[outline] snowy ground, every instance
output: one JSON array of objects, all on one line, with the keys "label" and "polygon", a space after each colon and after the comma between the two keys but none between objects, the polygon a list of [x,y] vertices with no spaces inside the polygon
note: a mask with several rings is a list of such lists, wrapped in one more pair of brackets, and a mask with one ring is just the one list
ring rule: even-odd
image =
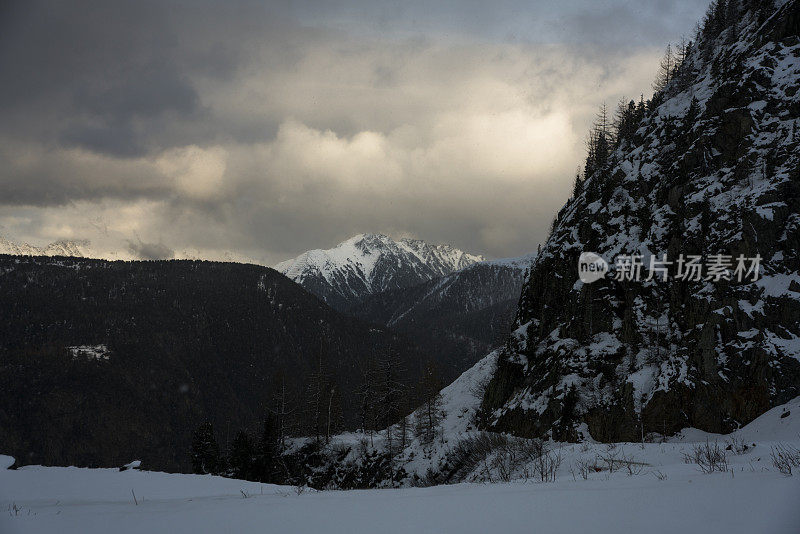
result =
[{"label": "snowy ground", "polygon": [[[665,443],[581,444],[548,444],[562,459],[555,482],[536,482],[526,466],[517,466],[510,483],[465,483],[439,487],[319,492],[215,477],[118,470],[28,466],[17,470],[5,470],[14,460],[0,455],[0,534],[57,532],[62,533],[138,532],[179,534],[203,532],[348,533],[517,533],[631,532],[654,533],[800,533],[800,468],[791,477],[780,474],[771,463],[770,449],[779,443],[800,449],[800,398],[769,411],[736,433],[736,443],[748,445],[746,452],[727,451],[728,471],[704,475],[696,465],[684,463],[684,454],[698,444],[719,444],[724,450],[732,438],[689,429]],[[469,424],[480,399],[475,389],[493,370],[496,356],[492,353],[442,391],[444,411],[443,437],[426,450],[417,443],[403,453],[406,470],[420,474],[437,465],[460,437],[477,433]],[[334,441],[353,444],[365,436],[345,433]],[[581,463],[599,467],[583,477],[578,467]],[[469,480],[487,480],[479,467]],[[613,473],[608,468],[608,459],[617,460]],[[621,461],[634,462],[631,473]]]},{"label": "snowy ground", "polygon": [[[726,473],[702,474],[695,465],[684,463],[682,453],[707,440],[724,445],[729,438],[689,429],[673,442],[644,444],[572,444],[559,447],[563,460],[556,482],[519,481],[502,484],[462,484],[424,488],[320,492],[213,477],[118,470],[28,466],[17,470],[0,470],[0,529],[3,534],[36,532],[83,533],[167,532],[171,534],[206,532],[347,533],[457,533],[514,532],[572,533],[576,532],[717,533],[800,533],[800,473],[783,477],[770,463],[770,448],[775,442],[800,446],[800,398],[770,411],[737,433],[740,442],[751,446],[748,451],[738,455],[728,452],[730,470]],[[636,475],[623,468],[589,473],[588,479],[572,474],[579,459],[592,460],[613,455],[645,464]],[[7,457],[0,457],[0,469],[11,460]]]},{"label": "snowy ground", "polygon": [[[798,533],[800,524],[800,476],[784,477],[776,473],[746,470],[728,474],[701,475],[686,464],[660,466],[669,477],[662,481],[649,474],[629,477],[623,474],[578,481],[563,475],[554,483],[464,484],[426,488],[295,493],[294,488],[255,484],[213,477],[66,468],[26,468],[0,474],[2,511],[0,531],[5,534],[35,532],[84,533],[168,532],[172,534],[205,532],[346,533],[429,533],[543,532],[547,533],[610,532]],[[140,503],[134,504],[131,489]]]}]

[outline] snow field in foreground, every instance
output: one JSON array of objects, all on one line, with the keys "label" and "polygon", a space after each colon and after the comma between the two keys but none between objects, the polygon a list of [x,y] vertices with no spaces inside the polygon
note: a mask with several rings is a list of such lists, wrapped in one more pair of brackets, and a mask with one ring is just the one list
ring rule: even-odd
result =
[{"label": "snow field in foreground", "polygon": [[[775,408],[740,431],[736,436],[750,447],[743,455],[727,451],[730,471],[703,475],[696,465],[684,463],[683,454],[708,439],[724,448],[729,438],[687,429],[679,442],[636,444],[552,444],[563,460],[555,483],[537,483],[532,480],[500,484],[465,484],[420,488],[320,492],[209,476],[83,468],[26,466],[17,470],[0,470],[0,533],[164,533],[264,532],[287,533],[523,533],[631,532],[654,533],[800,533],[800,472],[790,477],[779,474],[770,461],[771,444],[780,443],[800,447],[795,412],[800,412],[800,399],[794,399],[790,417],[779,417],[784,407]],[[601,466],[607,457],[625,458],[645,465],[630,475],[624,466],[588,473],[586,480],[575,468],[580,460]],[[0,457],[4,466],[11,458]]]},{"label": "snow field in foreground", "polygon": [[[220,532],[329,533],[545,533],[611,532],[732,534],[739,533],[800,533],[800,468],[791,476],[783,476],[772,464],[770,455],[773,445],[781,444],[800,449],[800,397],[769,411],[735,433],[736,443],[749,446],[745,452],[726,451],[728,471],[702,474],[697,465],[684,463],[684,455],[698,445],[717,444],[724,450],[733,438],[688,428],[665,443],[579,444],[550,444],[551,450],[562,458],[555,482],[537,483],[534,477],[509,483],[465,484],[419,488],[319,492],[210,476],[174,474],[129,470],[29,466],[7,471],[13,459],[0,455],[0,534],[31,533],[212,533]],[[489,359],[444,390],[445,404],[466,403],[471,380],[491,366]],[[467,417],[450,416],[444,423],[448,441],[455,444]],[[588,470],[585,480],[578,467],[581,463],[601,468]],[[607,459],[622,460],[610,473]],[[637,463],[630,473],[625,461]]]},{"label": "snow field in foreground", "polygon": [[[784,477],[774,472],[742,471],[704,475],[683,464],[660,468],[669,477],[664,481],[648,474],[629,477],[618,472],[610,476],[575,481],[562,475],[556,483],[464,484],[424,488],[296,493],[295,489],[205,476],[74,468],[27,468],[0,474],[2,510],[0,532],[7,534],[32,532],[91,533],[168,532],[172,534],[204,532],[347,533],[429,533],[543,532],[547,533],[612,532],[797,533],[800,527],[800,476]],[[138,506],[132,501],[131,488],[137,493]]]}]

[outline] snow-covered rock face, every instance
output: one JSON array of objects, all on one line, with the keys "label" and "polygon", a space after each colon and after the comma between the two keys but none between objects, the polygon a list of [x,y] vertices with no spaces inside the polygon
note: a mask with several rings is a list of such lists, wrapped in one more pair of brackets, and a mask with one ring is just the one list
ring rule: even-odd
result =
[{"label": "snow-covered rock face", "polygon": [[[596,439],[607,441],[632,440],[649,431],[669,434],[689,425],[713,432],[727,432],[800,393],[800,131],[800,1],[790,0],[777,7],[735,1],[736,16],[726,15],[723,24],[710,22],[678,72],[611,152],[605,165],[593,172],[559,213],[552,234],[536,260],[522,293],[516,326],[483,400],[483,426],[528,436],[550,435],[558,439],[578,439],[582,427]],[[656,255],[675,259],[681,254],[762,256],[762,269],[759,281],[678,281],[673,264],[669,280],[644,282],[604,280],[585,285],[578,280],[577,259],[583,251],[596,252],[609,261],[622,254]]]},{"label": "snow-covered rock face", "polygon": [[335,308],[342,309],[365,296],[387,290],[408,287],[456,271],[483,260],[481,256],[469,254],[448,245],[430,245],[420,240],[406,239],[394,240],[388,236],[377,234],[359,234],[341,243],[332,249],[307,251],[294,259],[283,262],[275,266],[277,270],[318,296]]}]

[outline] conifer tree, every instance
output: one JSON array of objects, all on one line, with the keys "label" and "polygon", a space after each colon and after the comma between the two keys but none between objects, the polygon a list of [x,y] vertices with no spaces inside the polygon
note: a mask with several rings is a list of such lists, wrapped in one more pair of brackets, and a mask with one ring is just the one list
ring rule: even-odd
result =
[{"label": "conifer tree", "polygon": [[279,466],[282,451],[279,449],[274,417],[268,415],[262,423],[262,430],[255,454],[254,469],[256,472],[256,477],[260,482],[271,483],[281,481],[280,477]]},{"label": "conifer tree", "polygon": [[575,177],[573,187],[572,197],[577,198],[580,194],[582,190],[583,182],[581,176],[580,170],[577,170]]},{"label": "conifer tree", "polygon": [[739,0],[728,0],[726,8],[725,19],[725,27],[728,31],[726,38],[726,42],[730,44],[734,43],[738,40],[739,36],[738,28],[739,24]]},{"label": "conifer tree", "polygon": [[610,148],[610,123],[607,110],[607,105],[603,103],[597,115],[591,131],[587,140],[587,157],[584,170],[584,178],[587,180],[593,176],[596,171],[604,169],[607,165]]},{"label": "conifer tree", "polygon": [[193,435],[191,453],[192,468],[194,473],[199,474],[218,474],[222,465],[218,444],[214,435],[213,424],[207,421],[198,426]]},{"label": "conifer tree", "polygon": [[251,438],[245,431],[242,430],[237,433],[232,443],[229,457],[230,475],[236,479],[251,480],[254,474],[253,468],[255,452]]},{"label": "conifer tree", "polygon": [[687,132],[691,131],[694,127],[700,115],[700,107],[698,99],[695,97],[693,97],[690,103],[690,105],[684,118],[683,123],[684,130]]},{"label": "conifer tree", "polygon": [[671,44],[668,44],[666,48],[665,53],[660,62],[658,71],[655,79],[653,83],[653,90],[658,93],[664,90],[673,77],[676,65],[676,61],[673,48]]},{"label": "conifer tree", "polygon": [[618,147],[625,142],[630,142],[638,128],[638,122],[636,119],[636,105],[633,100],[627,101],[627,103],[623,97],[619,102],[615,112],[613,122],[615,147]]}]

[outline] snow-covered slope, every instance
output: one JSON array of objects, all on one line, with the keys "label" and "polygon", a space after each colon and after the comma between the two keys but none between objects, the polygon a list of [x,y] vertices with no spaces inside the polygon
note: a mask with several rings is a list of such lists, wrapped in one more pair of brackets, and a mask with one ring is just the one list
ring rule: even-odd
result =
[{"label": "snow-covered slope", "polygon": [[[686,462],[686,454],[692,451],[696,444],[715,444],[725,451],[726,460],[736,476],[742,471],[780,474],[779,470],[772,462],[773,447],[780,447],[796,452],[796,461],[800,461],[800,396],[784,404],[774,407],[743,427],[729,434],[719,434],[688,427],[667,438],[656,433],[641,436],[639,441],[623,443],[599,443],[591,438],[585,426],[580,429],[582,444],[543,442],[544,448],[554,458],[560,458],[557,476],[581,478],[577,471],[580,463],[590,463],[597,468],[585,480],[607,479],[615,474],[608,466],[608,458],[620,463],[616,467],[618,478],[635,475],[649,476],[676,475],[689,478],[699,472],[699,466]],[[453,476],[455,452],[462,444],[475,439],[493,435],[477,428],[483,392],[487,383],[497,371],[497,361],[502,351],[493,351],[442,390],[437,408],[441,415],[436,438],[428,444],[413,436],[405,448],[397,453],[396,464],[408,475],[400,483],[405,485],[464,482],[493,482],[535,478],[535,460],[520,461],[506,472],[498,472],[498,466],[491,461],[503,452],[500,447],[480,454],[486,454],[485,459],[466,471],[462,470]],[[333,437],[331,451],[337,451],[344,447],[352,447],[348,460],[357,460],[359,447],[363,446],[364,434],[348,433]],[[386,449],[386,430],[370,439],[371,447],[378,451]],[[625,461],[641,464],[632,472],[622,472]],[[425,415],[423,406],[408,417],[411,422]],[[530,443],[537,440],[506,437],[512,443]],[[392,427],[396,442],[399,425]],[[736,445],[746,445],[743,450],[735,450]]]},{"label": "snow-covered slope", "polygon": [[296,258],[279,263],[274,268],[319,297],[335,308],[342,309],[369,295],[390,289],[409,287],[464,268],[484,259],[480,256],[469,254],[448,245],[431,245],[420,240],[408,239],[395,240],[385,235],[377,234],[359,234],[339,244],[332,249],[307,251]]}]

